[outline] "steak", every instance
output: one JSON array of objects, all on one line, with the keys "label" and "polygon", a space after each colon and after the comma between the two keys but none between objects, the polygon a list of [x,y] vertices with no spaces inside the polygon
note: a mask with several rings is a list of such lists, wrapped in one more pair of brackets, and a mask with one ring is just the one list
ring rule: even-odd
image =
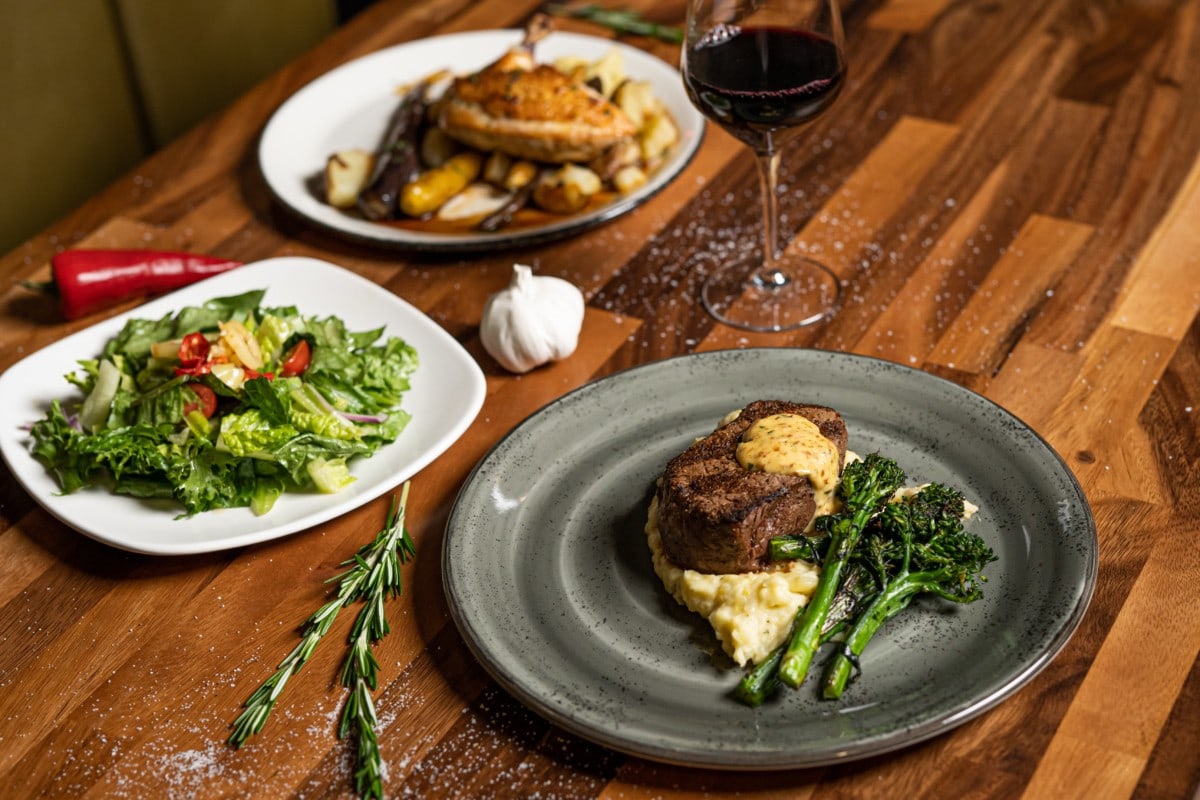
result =
[{"label": "steak", "polygon": [[735,453],[745,431],[758,419],[778,414],[795,414],[809,419],[838,447],[840,469],[844,462],[848,439],[845,422],[836,410],[822,406],[770,400],[750,402],[738,416],[669,461],[658,487],[659,525],[663,551],[675,565],[703,572],[724,574],[760,571],[770,564],[769,540],[776,536],[802,533],[814,516],[816,506],[813,488],[806,477],[746,470],[737,460]]}]

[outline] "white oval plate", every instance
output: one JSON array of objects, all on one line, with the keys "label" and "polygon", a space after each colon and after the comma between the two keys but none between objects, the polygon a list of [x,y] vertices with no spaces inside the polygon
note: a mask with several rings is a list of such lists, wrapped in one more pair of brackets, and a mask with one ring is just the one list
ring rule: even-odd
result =
[{"label": "white oval plate", "polygon": [[596,210],[537,227],[491,233],[438,233],[415,231],[373,222],[327,205],[313,189],[330,153],[349,148],[376,150],[399,100],[396,89],[444,68],[461,75],[489,65],[522,39],[521,30],[467,32],[424,39],[378,51],[342,65],[305,86],[285,102],[269,120],[261,137],[258,154],[261,171],[271,192],[285,206],[309,222],[353,239],[380,245],[426,250],[476,250],[546,241],[581,232],[636,208],[669,183],[688,163],[701,143],[705,120],[688,100],[677,69],[644,51],[612,40],[556,31],[537,44],[536,57],[540,64],[568,54],[594,60],[616,47],[623,55],[627,75],[651,82],[656,96],[664,102],[680,128],[682,139],[668,159],[641,188]]},{"label": "white oval plate", "polygon": [[[457,440],[477,415],[485,395],[485,379],[477,363],[453,337],[415,307],[379,286],[345,269],[312,258],[280,257],[253,263],[205,280],[97,324],[35,352],[0,375],[0,451],[14,475],[35,500],[59,520],[94,539],[136,553],[172,555],[217,551],[266,541],[305,529],[347,512],[383,494],[422,469]],[[186,306],[258,289],[266,289],[265,305],[294,305],[304,314],[340,317],[355,332],[384,326],[386,335],[400,336],[417,349],[419,364],[401,404],[413,417],[398,439],[367,458],[350,461],[355,482],[337,494],[284,494],[269,513],[258,517],[246,508],[218,509],[177,520],[183,508],[177,504],[115,495],[97,486],[63,496],[56,481],[30,453],[29,424],[45,416],[53,399],[69,400],[79,393],[62,377],[75,368],[78,360],[96,357],[130,317],[158,318]]]}]

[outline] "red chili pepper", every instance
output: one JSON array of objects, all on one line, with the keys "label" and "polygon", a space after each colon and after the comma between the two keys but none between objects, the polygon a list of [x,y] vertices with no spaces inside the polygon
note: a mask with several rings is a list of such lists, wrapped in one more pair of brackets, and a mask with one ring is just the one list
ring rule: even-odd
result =
[{"label": "red chili pepper", "polygon": [[77,249],[62,252],[52,257],[52,284],[33,287],[54,290],[59,295],[61,312],[68,319],[76,319],[129,299],[145,297],[170,291],[240,266],[241,262],[193,253],[151,250],[103,250]]}]

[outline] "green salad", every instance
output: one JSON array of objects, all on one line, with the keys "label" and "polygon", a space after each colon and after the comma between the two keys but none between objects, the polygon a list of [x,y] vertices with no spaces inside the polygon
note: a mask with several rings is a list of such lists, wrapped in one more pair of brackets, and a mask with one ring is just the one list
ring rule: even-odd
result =
[{"label": "green salad", "polygon": [[249,507],[258,515],[268,512],[282,492],[336,492],[353,481],[347,461],[370,454],[396,439],[411,418],[399,405],[419,360],[414,348],[398,337],[383,338],[383,329],[352,333],[339,318],[304,316],[293,307],[264,307],[262,289],[181,309],[160,319],[130,319],[98,358],[78,362],[81,368],[65,377],[83,392],[83,399],[69,407],[55,399],[47,415],[32,426],[33,453],[49,468],[66,494],[94,484],[108,485],[115,493],[144,498],[175,498],[188,516],[214,508]]}]

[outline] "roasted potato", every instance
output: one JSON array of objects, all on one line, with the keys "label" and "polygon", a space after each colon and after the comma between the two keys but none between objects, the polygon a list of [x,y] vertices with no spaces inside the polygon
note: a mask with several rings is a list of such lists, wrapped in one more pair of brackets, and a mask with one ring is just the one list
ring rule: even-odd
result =
[{"label": "roasted potato", "polygon": [[639,133],[639,139],[641,146],[643,160],[647,165],[651,165],[664,155],[667,150],[679,140],[679,132],[669,115],[664,113],[651,116]]},{"label": "roasted potato", "polygon": [[623,57],[618,49],[612,48],[602,57],[588,66],[584,74],[584,81],[598,86],[598,91],[607,98],[612,98],[616,90],[626,79]]},{"label": "roasted potato", "polygon": [[566,75],[571,76],[577,76],[580,81],[584,79],[590,64],[585,58],[577,56],[568,55],[557,58],[552,64],[554,68]]},{"label": "roasted potato", "polygon": [[615,188],[622,194],[627,194],[635,190],[645,184],[648,179],[646,172],[639,166],[632,165],[621,168],[612,178],[612,182]]},{"label": "roasted potato", "polygon": [[536,205],[552,213],[567,214],[574,213],[582,209],[588,203],[589,199],[602,189],[602,181],[596,173],[588,168],[573,164],[565,164],[561,168],[545,173],[533,190],[533,200]]},{"label": "roasted potato", "polygon": [[539,167],[531,161],[519,160],[512,164],[501,183],[502,188],[510,192],[515,192],[526,185],[538,175]]},{"label": "roasted potato", "polygon": [[328,158],[324,172],[324,187],[327,203],[338,208],[350,208],[355,206],[359,194],[370,179],[375,161],[374,153],[359,149],[337,151]]},{"label": "roasted potato", "polygon": [[640,144],[635,139],[628,139],[617,143],[600,157],[588,163],[587,166],[599,175],[603,181],[609,181],[623,168],[641,164],[642,156]]},{"label": "roasted potato", "polygon": [[401,192],[400,208],[409,217],[422,217],[437,210],[444,203],[471,183],[479,176],[483,161],[482,155],[474,151],[466,151],[453,156],[440,166],[425,171],[415,180],[404,186]]},{"label": "roasted potato", "polygon": [[459,144],[440,129],[435,126],[429,126],[422,136],[420,146],[420,159],[423,166],[427,168],[432,168],[441,166],[460,149]]},{"label": "roasted potato", "polygon": [[504,181],[510,170],[513,162],[512,157],[500,151],[494,151],[488,155],[483,167],[482,180],[497,187],[503,186]]},{"label": "roasted potato", "polygon": [[649,118],[662,113],[662,105],[658,98],[654,95],[651,83],[647,81],[628,80],[622,83],[616,91],[613,100],[625,113],[639,131],[643,129]]}]

